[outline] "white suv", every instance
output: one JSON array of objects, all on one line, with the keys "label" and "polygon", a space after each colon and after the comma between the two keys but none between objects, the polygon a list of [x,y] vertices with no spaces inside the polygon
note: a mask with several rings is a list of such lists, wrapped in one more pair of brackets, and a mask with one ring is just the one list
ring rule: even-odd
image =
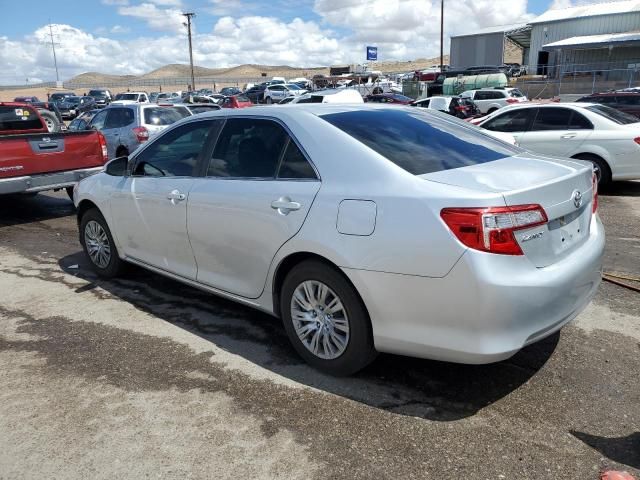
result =
[{"label": "white suv", "polygon": [[517,88],[506,88],[499,87],[495,88],[486,88],[475,90],[464,91],[460,96],[471,98],[477,106],[482,114],[491,114],[496,110],[507,105],[528,101],[527,97]]},{"label": "white suv", "polygon": [[289,97],[293,97],[298,96],[307,92],[307,90],[303,89],[298,86],[294,84],[273,84],[266,87],[264,91],[264,100],[266,104],[279,103],[283,99]]}]

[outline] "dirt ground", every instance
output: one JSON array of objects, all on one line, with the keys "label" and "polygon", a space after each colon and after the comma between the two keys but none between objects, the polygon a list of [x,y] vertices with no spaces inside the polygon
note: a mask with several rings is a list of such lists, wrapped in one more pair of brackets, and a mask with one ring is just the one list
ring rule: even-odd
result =
[{"label": "dirt ground", "polygon": [[[107,281],[94,277],[80,248],[72,203],[61,193],[31,197],[4,197],[0,209],[0,479],[139,479],[143,478],[290,479],[597,479],[601,469],[616,468],[640,475],[640,294],[604,282],[593,304],[562,332],[529,347],[507,361],[485,366],[470,366],[384,355],[355,377],[338,379],[319,374],[302,362],[289,345],[279,320],[136,268],[122,279]],[[605,270],[640,276],[640,182],[623,182],[601,200],[600,212],[608,233]]]}]

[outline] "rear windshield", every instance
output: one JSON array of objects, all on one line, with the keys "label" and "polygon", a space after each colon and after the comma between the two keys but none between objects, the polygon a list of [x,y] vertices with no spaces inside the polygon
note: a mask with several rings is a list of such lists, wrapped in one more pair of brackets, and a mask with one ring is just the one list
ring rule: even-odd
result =
[{"label": "rear windshield", "polygon": [[188,111],[178,110],[177,108],[167,107],[152,107],[144,109],[144,123],[150,125],[169,125],[189,115]]},{"label": "rear windshield", "polygon": [[207,112],[216,111],[219,109],[214,105],[212,104],[211,106],[205,105],[195,106],[191,106],[189,107],[192,113],[195,114],[203,113]]},{"label": "rear windshield", "polygon": [[616,123],[622,125],[636,123],[640,122],[639,118],[615,109],[611,107],[604,105],[592,105],[584,108],[590,111],[599,114]]},{"label": "rear windshield", "polygon": [[322,118],[410,173],[418,175],[484,163],[515,155],[521,152],[517,149],[512,148],[448,117],[444,114],[432,113],[428,110],[404,109],[387,109],[363,110],[323,115]]},{"label": "rear windshield", "polygon": [[511,96],[517,98],[521,98],[525,96],[523,94],[519,89],[515,88],[511,90],[510,93]]},{"label": "rear windshield", "polygon": [[33,130],[41,129],[44,127],[35,111],[27,108],[19,107],[0,106],[0,131]]}]

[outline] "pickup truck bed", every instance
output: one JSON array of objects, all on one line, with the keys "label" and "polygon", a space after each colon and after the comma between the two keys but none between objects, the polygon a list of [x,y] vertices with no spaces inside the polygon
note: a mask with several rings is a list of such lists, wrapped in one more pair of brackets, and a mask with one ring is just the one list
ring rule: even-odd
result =
[{"label": "pickup truck bed", "polygon": [[[0,194],[36,192],[46,190],[55,190],[74,186],[81,179],[101,170],[106,160],[106,143],[102,134],[96,131],[89,131],[58,133],[49,133],[37,111],[33,107],[17,104],[0,104]],[[34,116],[39,119],[40,125],[36,122]],[[22,131],[30,133],[16,133]]]}]

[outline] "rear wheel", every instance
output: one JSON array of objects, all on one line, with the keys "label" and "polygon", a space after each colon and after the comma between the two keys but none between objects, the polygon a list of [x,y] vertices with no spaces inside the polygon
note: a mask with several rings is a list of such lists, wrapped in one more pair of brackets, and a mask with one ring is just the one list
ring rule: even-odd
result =
[{"label": "rear wheel", "polygon": [[91,208],[83,214],[80,224],[80,241],[85,252],[91,263],[93,269],[98,275],[109,278],[115,277],[121,273],[124,267],[124,263],[119,257],[118,252],[106,221],[100,212],[95,208]]},{"label": "rear wheel", "polygon": [[266,99],[266,103],[268,104],[272,104],[273,102],[271,98],[272,97],[267,97]]},{"label": "rear wheel", "polygon": [[605,160],[598,156],[593,154],[579,154],[572,157],[574,158],[583,160],[591,162],[593,165],[594,174],[595,174],[598,180],[598,187],[601,189],[606,189],[611,185],[612,179],[611,171],[608,165]]},{"label": "rear wheel", "polygon": [[356,290],[339,271],[319,261],[309,260],[301,263],[291,270],[284,281],[281,293],[280,303],[285,330],[296,351],[312,366],[329,374],[342,376],[352,374],[363,368],[376,357],[368,314]]}]

